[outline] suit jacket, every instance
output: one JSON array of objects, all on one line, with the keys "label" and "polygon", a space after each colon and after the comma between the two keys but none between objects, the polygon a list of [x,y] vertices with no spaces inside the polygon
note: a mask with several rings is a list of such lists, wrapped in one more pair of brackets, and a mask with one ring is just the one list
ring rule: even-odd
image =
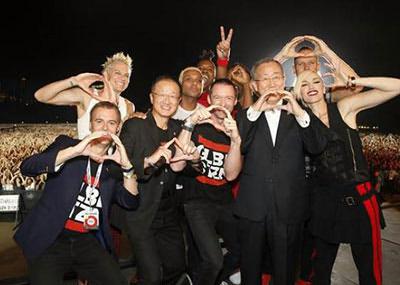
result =
[{"label": "suit jacket", "polygon": [[283,223],[297,223],[306,219],[309,213],[309,190],[306,186],[304,160],[304,150],[314,153],[321,152],[326,143],[323,136],[319,134],[315,120],[311,120],[309,128],[301,128],[294,117],[282,110],[279,122],[275,146],[273,144],[267,120],[263,112],[254,123],[247,119],[247,109],[238,113],[238,125],[240,134],[242,138],[242,153],[244,157],[244,163],[240,181],[240,188],[235,205],[235,212],[238,216],[257,221],[262,221],[268,213],[274,213]]},{"label": "suit jacket", "polygon": [[[144,158],[151,155],[160,145],[161,139],[159,135],[159,131],[152,113],[148,111],[146,119],[133,118],[125,121],[121,131],[120,138],[126,149],[129,158],[133,164],[138,177],[138,187],[141,199],[141,203],[136,212],[126,212],[126,225],[130,236],[134,238],[140,238],[150,227],[159,208],[161,197],[163,190],[165,181],[175,180],[176,174],[170,168],[168,164],[164,164],[159,170],[151,174],[144,174]],[[178,135],[180,131],[180,125],[177,120],[170,119],[168,125],[167,136],[169,140]],[[176,194],[172,191],[171,195]]]},{"label": "suit jacket", "polygon": [[[59,170],[55,173],[55,162],[58,151],[77,144],[79,141],[63,135],[56,138],[55,142],[52,144],[43,152],[32,156],[23,161],[21,165],[21,174],[33,177],[46,172],[48,175],[43,194],[40,199],[19,228],[14,237],[17,242],[22,248],[25,255],[28,259],[37,257],[45,251],[48,247],[54,243],[58,236],[64,230],[64,225],[75,203],[83,182],[83,178],[86,173],[87,157],[83,156],[76,157],[65,162]],[[103,236],[106,248],[112,252],[113,249],[108,217],[111,202],[115,199],[121,206],[132,209],[137,208],[139,203],[139,197],[130,194],[122,184],[122,182],[111,175],[111,168],[117,166],[114,162],[106,161],[103,166],[103,170],[100,176],[100,187],[99,189],[102,201],[101,220],[100,231]]]}]

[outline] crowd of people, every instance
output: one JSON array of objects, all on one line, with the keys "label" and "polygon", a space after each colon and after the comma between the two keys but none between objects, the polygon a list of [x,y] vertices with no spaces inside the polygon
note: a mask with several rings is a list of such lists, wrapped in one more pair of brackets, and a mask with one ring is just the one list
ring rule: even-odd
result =
[{"label": "crowd of people", "polygon": [[26,125],[22,124],[14,125],[3,125],[0,129],[0,176],[1,186],[3,190],[12,190],[16,189],[29,190],[38,190],[43,189],[46,179],[46,173],[36,177],[26,177],[21,174],[19,166],[24,159],[29,156],[40,152],[47,148],[54,140],[59,135],[64,134],[72,137],[76,136],[76,124],[36,124]]},{"label": "crowd of people", "polygon": [[[77,140],[58,135],[49,147],[29,155],[20,165],[22,174],[32,178],[47,172],[48,180],[41,200],[14,236],[28,260],[32,284],[55,284],[62,279],[62,273],[71,268],[77,272],[82,282],[97,284],[127,284],[116,269],[117,263],[110,258],[98,259],[97,255],[118,254],[118,234],[111,236],[110,226],[118,231],[125,230],[131,243],[138,273],[130,279],[130,284],[172,284],[218,285],[222,284],[265,285],[271,279],[274,285],[330,284],[333,265],[340,243],[350,243],[361,285],[382,284],[382,258],[380,230],[385,225],[369,168],[396,168],[399,136],[363,135],[364,149],[356,123],[358,113],[393,99],[400,94],[400,79],[387,77],[361,77],[320,39],[309,35],[295,37],[273,58],[262,58],[249,69],[243,64],[230,64],[233,31],[220,26],[220,40],[216,46],[216,61],[213,52],[204,52],[197,62],[184,68],[176,78],[165,74],[157,77],[149,88],[150,110],[146,113],[135,112],[135,105],[122,96],[131,81],[132,59],[123,53],[116,53],[103,64],[102,74],[82,73],[46,85],[35,91],[35,98],[42,103],[75,106],[77,114]],[[286,86],[286,75],[282,63],[291,60],[296,78],[292,86]],[[383,162],[381,145],[393,156]],[[320,65],[323,59],[330,73],[321,74]],[[328,86],[324,80],[327,76],[333,78]],[[228,254],[223,254],[220,237]],[[87,247],[97,239],[96,247]],[[114,195],[118,206],[112,203]]]},{"label": "crowd of people", "polygon": [[363,143],[364,148],[364,152],[371,167],[371,168],[376,169],[387,171],[394,170],[398,172],[400,171],[400,135],[391,133],[387,134],[371,133],[365,133],[361,135],[361,139]]},{"label": "crowd of people", "polygon": [[[35,178],[25,177],[20,173],[19,166],[23,159],[33,154],[43,151],[59,135],[64,134],[73,137],[77,136],[76,124],[7,124],[0,127],[0,166],[0,177],[1,185],[3,190],[21,189],[30,190],[42,190],[46,179],[45,173]],[[400,135],[391,133],[385,134],[374,132],[366,132],[360,132],[364,152],[371,170],[378,170],[382,172],[384,178],[389,179],[389,172],[394,173],[396,189],[400,189],[400,150]]]}]

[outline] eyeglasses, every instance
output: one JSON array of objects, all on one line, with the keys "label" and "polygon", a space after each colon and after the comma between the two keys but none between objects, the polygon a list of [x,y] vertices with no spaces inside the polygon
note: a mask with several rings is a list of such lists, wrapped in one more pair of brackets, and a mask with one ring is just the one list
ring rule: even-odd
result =
[{"label": "eyeglasses", "polygon": [[151,93],[164,100],[167,98],[171,101],[175,102],[179,101],[180,97],[180,96],[171,95],[167,94],[162,94],[154,92],[151,92]]},{"label": "eyeglasses", "polygon": [[273,84],[280,83],[283,78],[285,77],[281,76],[277,76],[279,75],[271,77],[267,77],[260,79],[255,79],[254,81],[258,82],[262,82],[263,83],[269,81],[269,83],[275,83]]}]

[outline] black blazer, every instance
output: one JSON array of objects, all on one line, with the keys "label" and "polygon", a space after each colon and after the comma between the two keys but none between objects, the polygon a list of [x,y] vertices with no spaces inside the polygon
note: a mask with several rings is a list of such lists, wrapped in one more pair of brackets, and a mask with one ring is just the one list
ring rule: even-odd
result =
[{"label": "black blazer", "polygon": [[[149,229],[158,209],[164,185],[164,181],[170,181],[176,179],[176,174],[170,168],[167,163],[157,171],[150,175],[144,173],[144,158],[150,155],[160,146],[161,140],[159,136],[158,128],[151,112],[148,112],[146,119],[133,118],[126,121],[123,126],[121,131],[120,138],[126,149],[129,159],[133,164],[138,177],[138,185],[141,201],[139,208],[134,213],[126,212],[126,220],[129,233],[133,238],[138,238]],[[177,120],[169,119],[167,134],[169,140],[178,135],[180,131],[180,124]]]},{"label": "black blazer", "polygon": [[[46,172],[48,175],[44,190],[40,199],[19,228],[14,237],[17,242],[22,248],[25,255],[28,259],[37,257],[53,243],[64,229],[64,225],[75,202],[80,190],[86,170],[87,160],[87,156],[79,156],[65,162],[59,171],[55,172],[55,163],[56,157],[59,151],[70,146],[76,145],[79,141],[63,135],[56,138],[55,142],[52,144],[43,152],[32,156],[23,161],[21,165],[21,174],[33,177]],[[114,199],[122,206],[128,208],[133,209],[137,207],[139,203],[139,197],[131,194],[123,187],[122,182],[117,180],[113,174],[115,171],[115,163],[111,161],[104,162],[103,170],[100,177],[100,190],[102,200],[101,223],[100,227],[108,250],[113,251],[113,246],[108,218],[109,214],[110,205]]]},{"label": "black blazer", "polygon": [[235,212],[238,216],[257,221],[262,221],[268,213],[274,212],[277,217],[285,223],[297,223],[307,218],[309,211],[309,189],[306,187],[304,157],[305,150],[311,153],[320,153],[325,146],[324,136],[319,135],[315,120],[311,120],[310,126],[306,128],[300,127],[293,115],[287,115],[286,111],[281,111],[275,146],[273,144],[267,120],[263,112],[254,123],[247,119],[247,109],[238,113],[237,121],[242,140],[242,153],[244,157],[244,163],[240,181],[240,188],[235,205]]}]

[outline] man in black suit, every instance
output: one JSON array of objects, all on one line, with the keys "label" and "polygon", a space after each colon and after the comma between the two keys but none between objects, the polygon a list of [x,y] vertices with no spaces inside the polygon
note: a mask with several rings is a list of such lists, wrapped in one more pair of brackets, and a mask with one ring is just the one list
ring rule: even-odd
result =
[{"label": "man in black suit", "polygon": [[[72,269],[92,284],[123,284],[127,283],[121,272],[117,263],[105,249],[112,251],[113,244],[111,238],[109,222],[109,212],[111,203],[115,199],[122,207],[134,209],[138,207],[139,201],[136,178],[132,165],[128,158],[124,147],[116,135],[120,126],[121,116],[117,106],[109,102],[100,102],[95,105],[90,114],[90,129],[92,133],[80,141],[61,134],[44,152],[33,155],[24,160],[21,165],[21,174],[33,177],[43,173],[49,174],[40,200],[15,234],[15,239],[21,247],[28,262],[30,284],[37,285],[46,285],[61,284],[64,273]],[[114,142],[117,148],[112,155],[107,152]],[[114,170],[121,172],[121,168],[123,173],[123,182],[121,182],[122,176],[117,174]]]},{"label": "man in black suit", "polygon": [[[127,211],[126,226],[136,260],[138,270],[139,284],[175,284],[185,271],[185,253],[183,239],[175,196],[175,173],[183,169],[185,161],[175,161],[174,148],[178,143],[176,137],[180,131],[180,124],[171,118],[176,111],[181,99],[181,88],[178,82],[170,77],[163,76],[156,79],[151,88],[150,98],[152,106],[145,119],[134,118],[126,121],[123,126],[121,133],[121,140],[126,148],[129,158],[133,162],[138,177],[139,189],[141,196],[141,203],[135,215]],[[194,145],[189,151],[185,151],[185,159],[191,159],[191,154],[197,151]]]},{"label": "man in black suit", "polygon": [[238,117],[239,129],[242,139],[242,153],[244,157],[244,164],[240,182],[240,188],[235,207],[235,212],[240,218],[239,226],[240,230],[242,284],[249,285],[259,285],[261,281],[263,252],[266,246],[269,255],[272,259],[272,276],[274,285],[294,285],[296,264],[300,247],[300,236],[303,222],[306,218],[308,213],[309,193],[305,183],[304,170],[304,148],[313,153],[321,151],[323,146],[322,138],[319,137],[308,114],[299,105],[291,93],[284,91],[285,79],[283,69],[280,63],[271,59],[262,59],[254,65],[252,87],[255,92],[259,93],[259,98],[252,106],[240,113]]}]

